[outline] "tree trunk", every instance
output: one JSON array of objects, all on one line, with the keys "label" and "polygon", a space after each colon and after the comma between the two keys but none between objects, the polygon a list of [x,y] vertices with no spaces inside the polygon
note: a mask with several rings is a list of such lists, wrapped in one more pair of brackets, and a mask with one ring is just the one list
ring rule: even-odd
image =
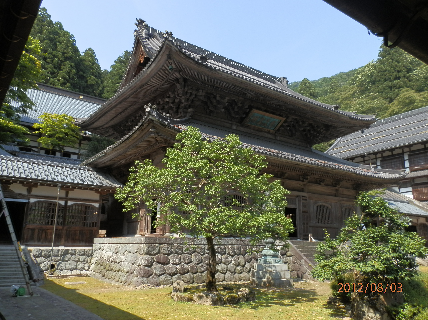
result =
[{"label": "tree trunk", "polygon": [[216,281],[215,274],[216,276],[216,253],[214,245],[213,238],[211,237],[206,237],[207,245],[208,245],[209,257],[207,268],[206,288],[208,292],[217,292]]}]

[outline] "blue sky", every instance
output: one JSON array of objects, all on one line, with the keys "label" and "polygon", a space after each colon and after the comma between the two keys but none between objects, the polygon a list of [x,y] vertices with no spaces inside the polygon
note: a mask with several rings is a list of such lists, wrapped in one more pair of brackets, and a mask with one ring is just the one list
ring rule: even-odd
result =
[{"label": "blue sky", "polygon": [[211,51],[275,76],[285,76],[291,81],[299,81],[305,78],[314,80],[357,68],[377,58],[381,39],[373,35],[369,35],[366,28],[321,0],[266,0],[262,1],[246,0],[227,0],[207,1],[185,0],[102,0],[75,0],[69,1],[43,0],[42,6],[46,8],[54,21],[60,21],[66,30],[74,35],[78,47],[82,51],[90,47],[94,49],[102,69],[107,69],[123,51],[132,49],[135,18],[142,18],[151,26],[162,31],[167,30],[172,32],[174,36]]}]

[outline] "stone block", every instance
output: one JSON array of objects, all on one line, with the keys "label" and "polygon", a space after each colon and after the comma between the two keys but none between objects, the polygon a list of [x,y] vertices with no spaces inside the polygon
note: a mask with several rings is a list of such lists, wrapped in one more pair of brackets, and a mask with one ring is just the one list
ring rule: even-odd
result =
[{"label": "stone block", "polygon": [[171,245],[169,244],[164,244],[160,246],[160,252],[163,254],[168,255],[172,253],[173,253],[173,249]]},{"label": "stone block", "polygon": [[236,266],[232,263],[227,266],[227,270],[232,273],[234,273],[236,269]]},{"label": "stone block", "polygon": [[197,265],[198,263],[199,265],[202,261],[202,257],[200,253],[193,253],[192,256],[192,262]]},{"label": "stone block", "polygon": [[194,275],[194,283],[200,284],[205,283],[206,279],[206,274],[205,274],[198,273]]},{"label": "stone block", "polygon": [[159,277],[159,281],[160,285],[171,285],[172,283],[172,277],[169,275],[165,274]]},{"label": "stone block", "polygon": [[221,262],[226,265],[228,265],[232,262],[232,258],[229,255],[225,254],[227,255],[223,255]]},{"label": "stone block", "polygon": [[173,254],[169,256],[170,263],[176,265],[180,264],[181,260],[181,259],[180,255],[176,254]]},{"label": "stone block", "polygon": [[228,282],[232,282],[234,281],[234,277],[232,273],[228,272],[225,274],[225,281]]},{"label": "stone block", "polygon": [[164,265],[169,264],[169,260],[168,256],[167,256],[164,254],[159,254],[155,256],[155,261],[160,264]]},{"label": "stone block", "polygon": [[144,255],[148,255],[153,256],[158,254],[160,250],[159,245],[155,244],[147,244],[143,246],[142,252]]},{"label": "stone block", "polygon": [[171,265],[166,265],[165,267],[165,271],[168,275],[172,276],[176,275],[178,271],[177,270],[176,266],[169,264]]},{"label": "stone block", "polygon": [[187,265],[181,264],[177,267],[178,274],[179,272],[182,275],[187,274],[189,271],[189,269]]},{"label": "stone block", "polygon": [[176,254],[182,254],[183,252],[183,246],[179,244],[175,245],[173,247],[173,252]]},{"label": "stone block", "polygon": [[189,272],[193,274],[197,273],[198,271],[198,269],[196,265],[192,264],[190,264],[189,267]]},{"label": "stone block", "polygon": [[188,254],[183,254],[182,253],[181,258],[182,263],[186,264],[190,264],[192,261],[192,255]]},{"label": "stone block", "polygon": [[182,281],[183,281],[187,284],[191,284],[195,281],[194,280],[193,274],[191,274],[187,273],[187,274],[182,275]]},{"label": "stone block", "polygon": [[227,266],[224,264],[221,264],[217,265],[217,273],[220,273],[225,274],[227,271]]},{"label": "stone block", "polygon": [[141,265],[149,267],[153,265],[154,260],[153,257],[149,256],[144,256],[140,258],[140,263]]},{"label": "stone block", "polygon": [[146,267],[140,267],[140,268],[136,270],[136,274],[140,277],[144,278],[148,278],[153,275],[153,271],[150,269]]},{"label": "stone block", "polygon": [[152,268],[154,275],[160,276],[161,275],[165,274],[166,270],[165,272],[165,267],[162,265],[155,263],[154,263],[152,267]]}]

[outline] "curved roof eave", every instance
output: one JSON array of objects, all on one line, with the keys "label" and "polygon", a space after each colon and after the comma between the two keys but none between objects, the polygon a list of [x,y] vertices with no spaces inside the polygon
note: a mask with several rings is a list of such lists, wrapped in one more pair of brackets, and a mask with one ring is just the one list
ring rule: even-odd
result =
[{"label": "curved roof eave", "polygon": [[80,125],[86,129],[95,128],[101,126],[96,124],[103,115],[106,119],[106,114],[111,113],[109,119],[116,116],[111,110],[130,92],[137,86],[144,84],[143,78],[148,75],[155,65],[159,65],[159,59],[164,62],[168,59],[167,55],[178,51],[198,66],[204,66],[213,71],[232,77],[237,81],[248,86],[255,86],[268,94],[274,93],[277,98],[279,93],[289,102],[291,100],[299,104],[303,104],[310,108],[315,108],[324,113],[326,112],[338,118],[356,121],[362,127],[367,127],[376,120],[374,116],[368,115],[359,115],[352,112],[343,111],[332,105],[325,104],[296,93],[280,82],[280,78],[275,77],[221,56],[207,50],[200,48],[170,35],[166,36],[153,28],[139,25],[135,33],[135,37],[139,39],[144,51],[151,57],[150,61],[141,72],[122,88],[99,109]]}]

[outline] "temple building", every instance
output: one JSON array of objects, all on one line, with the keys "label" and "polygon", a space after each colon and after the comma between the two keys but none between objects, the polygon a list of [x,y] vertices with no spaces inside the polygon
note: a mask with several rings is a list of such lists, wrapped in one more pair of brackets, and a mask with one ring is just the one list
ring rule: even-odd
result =
[{"label": "temple building", "polygon": [[[122,184],[126,183],[129,169],[136,160],[150,159],[159,167],[168,147],[174,144],[176,134],[190,126],[198,127],[206,139],[217,139],[231,133],[237,134],[245,145],[266,156],[268,163],[267,172],[271,173],[292,193],[287,197],[288,205],[285,214],[292,216],[296,229],[292,237],[300,239],[323,239],[325,229],[336,236],[344,221],[355,210],[354,201],[358,192],[390,185],[401,179],[405,175],[402,171],[378,170],[371,167],[346,161],[312,149],[312,145],[367,128],[375,121],[374,116],[366,116],[340,110],[338,106],[328,105],[303,96],[288,88],[286,78],[272,76],[176,38],[169,32],[164,33],[152,28],[144,20],[137,20],[134,47],[127,71],[117,93],[80,124],[84,130],[116,139],[116,143],[82,164],[110,174]],[[111,197],[106,208],[107,220],[107,236],[161,236],[169,231],[164,227],[155,229],[152,223],[157,214],[147,215],[143,207],[139,218],[132,218],[131,213],[124,214],[119,203]]]},{"label": "temple building", "polygon": [[[33,133],[32,125],[39,121],[38,117],[45,112],[50,113],[67,114],[77,119],[87,117],[102,105],[106,100],[45,85],[39,84],[39,90],[31,89],[26,93],[36,106],[25,115],[21,115],[21,124],[30,130],[29,139],[29,144],[25,146],[11,145],[1,145],[0,152],[0,180],[3,192],[10,214],[17,238],[21,243],[32,246],[45,246],[50,245],[55,237],[55,246],[85,246],[92,245],[94,237],[98,236],[106,217],[103,210],[103,202],[108,201],[108,194],[113,193],[121,184],[109,175],[89,167],[81,166],[82,155],[90,137],[83,134],[78,144],[72,147],[65,147],[64,152],[43,148],[37,140],[39,136]],[[5,218],[3,215],[0,219],[0,243],[7,243],[11,241]],[[54,231],[55,215],[57,220],[54,238]]]},{"label": "temple building", "polygon": [[[406,202],[415,203],[420,207],[428,208],[428,133],[427,129],[428,121],[428,107],[424,107],[377,121],[368,128],[347,135],[336,140],[326,153],[355,163],[367,165],[377,169],[391,169],[405,171],[406,175],[398,182],[391,186],[391,190],[407,197]],[[400,208],[412,219],[412,224],[417,230],[420,235],[428,239],[428,232],[427,215],[423,216],[416,214],[417,210]]]}]

